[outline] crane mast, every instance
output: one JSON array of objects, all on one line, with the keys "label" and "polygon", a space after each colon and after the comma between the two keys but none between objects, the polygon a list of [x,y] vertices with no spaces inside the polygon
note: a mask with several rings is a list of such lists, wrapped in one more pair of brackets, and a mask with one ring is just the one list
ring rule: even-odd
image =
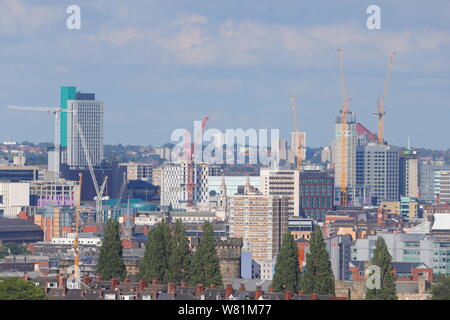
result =
[{"label": "crane mast", "polygon": [[339,56],[340,66],[340,82],[341,102],[342,106],[341,115],[341,137],[340,141],[341,149],[341,174],[340,179],[341,205],[348,205],[347,177],[347,163],[348,159],[347,150],[347,139],[346,135],[347,131],[347,116],[349,112],[348,108],[349,106],[349,97],[347,93],[345,85],[344,70],[344,64],[343,49],[336,49]]},{"label": "crane mast", "polygon": [[378,143],[380,144],[384,144],[384,117],[385,113],[384,108],[384,101],[387,94],[389,82],[390,78],[391,78],[392,70],[396,54],[395,52],[392,52],[389,57],[389,61],[387,73],[385,81],[382,95],[377,100],[377,113],[374,114],[378,117]]},{"label": "crane mast", "polygon": [[294,141],[296,141],[296,158],[297,156],[296,166],[298,170],[301,170],[303,159],[303,136],[300,132],[299,130],[299,126],[297,116],[297,108],[296,99],[295,95],[290,95],[291,102],[291,106],[292,128],[294,137]]},{"label": "crane mast", "polygon": [[93,167],[92,163],[87,146],[84,134],[82,129],[79,123],[76,118],[76,124],[79,135],[82,145],[88,167],[94,186],[96,193],[95,201],[96,203],[96,208],[97,220],[103,222],[102,211],[102,204],[103,196],[107,181],[108,177],[105,176],[102,184],[100,188],[99,188],[98,184]]}]

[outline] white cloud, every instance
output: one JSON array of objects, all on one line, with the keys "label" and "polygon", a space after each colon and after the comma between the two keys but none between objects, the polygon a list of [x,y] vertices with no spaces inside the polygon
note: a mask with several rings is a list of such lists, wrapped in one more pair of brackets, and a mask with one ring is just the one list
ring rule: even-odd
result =
[{"label": "white cloud", "polygon": [[116,46],[121,46],[126,44],[130,41],[136,39],[142,39],[145,37],[143,32],[134,28],[117,29],[107,28],[102,28],[99,34],[89,36],[89,40],[96,40],[105,41]]},{"label": "white cloud", "polygon": [[[59,20],[63,21],[65,17],[65,11],[60,6],[48,6],[26,5],[20,0],[3,0],[0,4],[0,34],[6,35],[31,34],[42,28],[43,26],[52,24]],[[61,28],[65,28],[65,24],[61,23]]]},{"label": "white cloud", "polygon": [[140,39],[161,49],[161,55],[165,57],[172,57],[179,63],[183,65],[211,65],[218,62],[222,66],[230,66],[249,67],[277,61],[286,65],[293,64],[306,64],[311,65],[311,58],[315,59],[316,63],[320,64],[320,55],[328,55],[330,50],[342,47],[348,51],[355,50],[364,46],[368,52],[366,56],[379,52],[387,53],[393,50],[400,53],[421,50],[436,50],[439,46],[450,43],[450,33],[431,30],[397,31],[387,31],[373,32],[349,23],[345,24],[305,27],[277,24],[266,24],[249,20],[236,21],[231,19],[218,24],[211,24],[205,16],[194,14],[182,16],[167,24],[165,28],[149,30],[128,27],[122,30],[103,28],[99,34],[91,36],[91,40],[103,40],[117,46],[126,45],[131,39]]}]

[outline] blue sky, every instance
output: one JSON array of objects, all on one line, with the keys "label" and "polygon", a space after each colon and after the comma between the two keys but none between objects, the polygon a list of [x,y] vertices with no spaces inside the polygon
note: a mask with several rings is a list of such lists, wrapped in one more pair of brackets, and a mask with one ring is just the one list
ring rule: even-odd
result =
[{"label": "blue sky", "polygon": [[[347,88],[352,100],[350,109],[356,112],[357,119],[371,130],[376,130],[376,99],[383,87],[389,53],[395,49],[397,57],[386,102],[385,138],[395,145],[405,145],[409,135],[413,146],[441,149],[450,148],[448,125],[450,118],[450,2],[445,0],[423,1],[377,0],[254,1],[176,0],[157,1],[141,0],[53,1],[0,0],[0,140],[53,141],[53,118],[47,114],[12,111],[5,107],[10,104],[29,105],[58,105],[60,85],[73,85],[84,92],[96,92],[97,98],[105,101],[105,143],[158,145],[169,141],[171,132],[177,128],[192,128],[194,121],[210,116],[209,128],[279,128],[286,138],[291,128],[289,94],[297,95],[300,128],[307,132],[307,143],[312,146],[329,145],[333,137],[335,117],[340,109],[339,70],[336,48],[344,48]],[[81,6],[82,30],[66,29],[66,8],[72,4]],[[372,4],[380,5],[382,29],[369,31],[366,26],[366,8]]]}]

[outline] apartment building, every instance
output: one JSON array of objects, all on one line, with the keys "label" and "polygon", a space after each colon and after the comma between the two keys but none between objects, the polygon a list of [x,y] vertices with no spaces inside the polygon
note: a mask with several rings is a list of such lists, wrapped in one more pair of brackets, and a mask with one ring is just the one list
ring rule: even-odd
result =
[{"label": "apartment building", "polygon": [[299,192],[300,186],[300,170],[287,170],[265,169],[260,169],[260,190],[262,194],[267,195],[282,196],[288,198],[288,211],[289,215],[296,216],[300,216],[300,208],[299,204],[300,196]]}]

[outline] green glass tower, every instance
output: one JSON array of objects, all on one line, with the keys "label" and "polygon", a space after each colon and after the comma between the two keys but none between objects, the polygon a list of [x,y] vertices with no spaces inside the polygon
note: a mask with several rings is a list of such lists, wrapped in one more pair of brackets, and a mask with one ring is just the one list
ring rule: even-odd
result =
[{"label": "green glass tower", "polygon": [[[67,101],[70,100],[76,100],[76,87],[67,86],[63,86],[62,88],[61,86],[61,108],[63,109],[67,109]],[[60,139],[61,147],[67,147],[67,113],[63,112],[61,113],[60,134]]]}]

